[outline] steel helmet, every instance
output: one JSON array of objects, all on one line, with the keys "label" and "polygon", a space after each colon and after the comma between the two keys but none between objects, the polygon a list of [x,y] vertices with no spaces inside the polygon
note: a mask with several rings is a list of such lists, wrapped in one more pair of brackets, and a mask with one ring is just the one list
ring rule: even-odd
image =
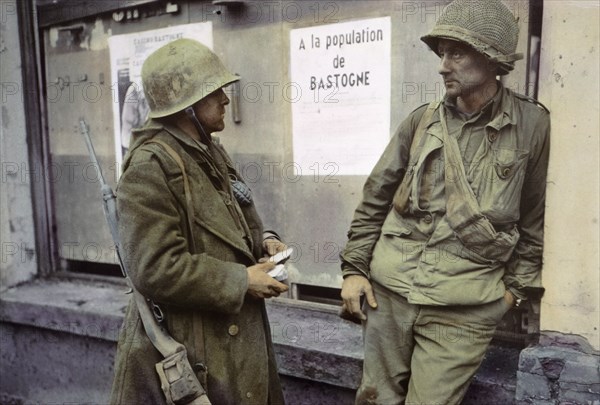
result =
[{"label": "steel helmet", "polygon": [[171,42],[154,51],[144,62],[141,70],[142,84],[150,110],[149,117],[156,118],[168,116],[189,107],[216,90],[240,79],[240,77],[229,72],[215,53],[198,41],[182,38]]},{"label": "steel helmet", "polygon": [[514,62],[523,58],[523,54],[515,53],[517,45],[519,29],[517,21],[509,9],[499,0],[455,0],[444,9],[431,33],[420,38],[437,54],[437,47],[439,39],[448,39],[465,43],[479,52],[484,54],[491,60],[498,63],[498,74],[503,75],[514,69]]}]

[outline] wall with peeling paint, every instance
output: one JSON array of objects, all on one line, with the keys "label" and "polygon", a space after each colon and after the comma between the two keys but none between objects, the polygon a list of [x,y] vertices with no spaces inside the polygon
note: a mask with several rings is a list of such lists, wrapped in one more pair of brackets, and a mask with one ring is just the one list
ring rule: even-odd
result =
[{"label": "wall with peeling paint", "polygon": [[0,291],[12,285],[29,280],[35,276],[37,269],[30,185],[30,181],[41,181],[40,169],[31,167],[28,158],[23,100],[20,47],[17,18],[15,8],[2,7],[0,30],[0,82],[1,87],[0,118],[0,190]]},{"label": "wall with peeling paint", "polygon": [[546,219],[545,261],[543,279],[546,290],[541,309],[541,329],[583,335],[596,349],[600,349],[599,321],[600,317],[599,230],[599,163],[600,158],[599,129],[599,90],[600,7],[597,1],[545,1],[542,40],[539,99],[550,109],[552,120],[552,135]]}]

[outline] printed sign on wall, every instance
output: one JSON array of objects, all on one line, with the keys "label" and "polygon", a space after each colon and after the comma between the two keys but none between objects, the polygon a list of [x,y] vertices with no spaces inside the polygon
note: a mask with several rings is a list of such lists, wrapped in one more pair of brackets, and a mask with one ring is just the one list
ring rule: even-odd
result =
[{"label": "printed sign on wall", "polygon": [[290,35],[291,57],[291,82],[298,90],[298,97],[292,99],[292,111],[293,149],[295,168],[308,172],[316,163],[321,167],[330,167],[339,175],[362,175],[370,173],[389,140],[390,125],[391,51],[391,17],[382,17],[292,30]]}]

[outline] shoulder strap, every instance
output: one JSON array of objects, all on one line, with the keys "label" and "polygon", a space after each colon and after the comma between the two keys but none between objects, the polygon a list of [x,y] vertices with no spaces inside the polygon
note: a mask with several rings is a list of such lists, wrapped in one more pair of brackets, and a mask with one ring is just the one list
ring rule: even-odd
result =
[{"label": "shoulder strap", "polygon": [[187,214],[188,230],[190,237],[190,245],[192,254],[196,252],[195,243],[193,233],[193,204],[188,177],[186,172],[184,163],[181,157],[173,148],[163,141],[155,139],[151,139],[143,144],[155,143],[163,147],[165,151],[169,154],[179,167],[182,173]]},{"label": "shoulder strap", "polygon": [[415,154],[418,147],[425,132],[427,126],[430,122],[436,109],[437,109],[441,101],[432,101],[428,106],[421,118],[415,131],[411,145],[409,161],[413,162],[414,161],[419,158]]},{"label": "shoulder strap", "polygon": [[487,234],[494,234],[493,226],[484,217],[482,213],[476,197],[467,179],[466,173],[457,141],[456,139],[450,136],[447,125],[445,112],[443,108],[440,111],[440,119],[442,127],[444,156],[445,164],[444,172],[446,195],[446,216],[451,227],[456,232],[458,232],[468,225],[477,222],[484,228]]},{"label": "shoulder strap", "polygon": [[459,240],[467,247],[481,256],[490,260],[508,261],[514,250],[519,238],[519,233],[515,224],[512,230],[505,232],[496,230],[488,218],[482,212],[476,197],[468,181],[459,148],[457,140],[449,135],[444,108],[440,108],[440,121],[442,122],[445,166],[444,171],[446,195],[446,220]]},{"label": "shoulder strap", "polygon": [[535,105],[546,112],[546,113],[550,113],[550,112],[546,106],[536,99],[532,97],[515,92],[513,92],[513,93],[515,97],[520,99],[531,103]]},{"label": "shoulder strap", "polygon": [[411,194],[415,169],[419,157],[417,154],[417,150],[423,137],[436,109],[437,109],[441,101],[432,101],[423,114],[413,135],[409,156],[407,171],[394,195],[392,203],[397,212],[404,215],[409,209],[409,202]]}]

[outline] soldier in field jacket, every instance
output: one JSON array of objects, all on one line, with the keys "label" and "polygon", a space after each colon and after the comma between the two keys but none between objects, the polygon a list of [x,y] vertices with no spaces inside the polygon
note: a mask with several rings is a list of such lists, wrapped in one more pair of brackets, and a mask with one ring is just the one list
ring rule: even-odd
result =
[{"label": "soldier in field jacket", "polygon": [[[443,99],[416,109],[401,124],[364,186],[363,199],[356,210],[342,258],[344,314],[364,322],[365,355],[362,382],[356,398],[357,404],[459,404],[488,347],[496,327],[507,310],[541,290],[540,274],[542,263],[543,227],[550,124],[548,111],[539,103],[506,88],[495,77],[507,74],[522,55],[515,53],[519,28],[511,12],[498,0],[456,0],[446,7],[432,31],[421,39],[440,57],[439,72],[444,80],[446,93]],[[366,297],[366,304],[361,308],[360,299]]]}]

